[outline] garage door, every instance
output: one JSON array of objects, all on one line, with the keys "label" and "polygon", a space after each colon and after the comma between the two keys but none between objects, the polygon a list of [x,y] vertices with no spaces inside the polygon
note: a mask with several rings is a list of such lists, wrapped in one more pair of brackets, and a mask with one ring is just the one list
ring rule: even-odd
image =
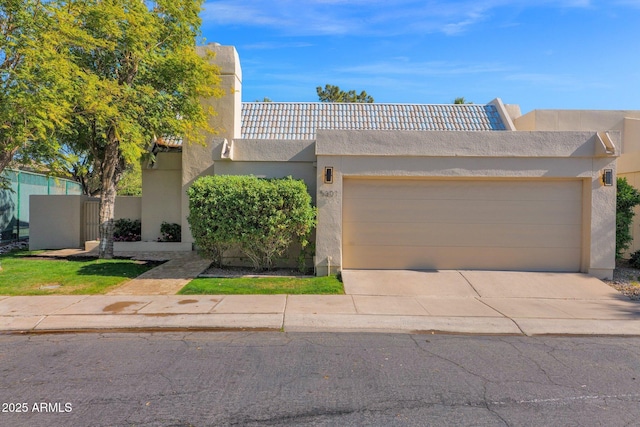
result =
[{"label": "garage door", "polygon": [[579,271],[581,258],[582,214],[582,182],[577,180],[472,180],[366,179],[345,179],[343,201],[343,268],[362,269],[468,269],[546,271]]}]

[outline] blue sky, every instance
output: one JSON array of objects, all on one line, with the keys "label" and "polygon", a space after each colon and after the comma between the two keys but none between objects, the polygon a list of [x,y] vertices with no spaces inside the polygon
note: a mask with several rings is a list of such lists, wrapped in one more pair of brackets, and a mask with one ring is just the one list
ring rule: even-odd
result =
[{"label": "blue sky", "polygon": [[237,46],[243,72],[243,101],[253,101],[267,97],[275,101],[317,102],[316,87],[331,83],[347,90],[365,90],[378,102],[447,104],[459,96],[480,105],[498,97],[508,104],[519,104],[523,112],[541,108],[582,109],[640,109],[640,0],[268,0],[209,0],[204,4],[202,34],[205,41]]}]

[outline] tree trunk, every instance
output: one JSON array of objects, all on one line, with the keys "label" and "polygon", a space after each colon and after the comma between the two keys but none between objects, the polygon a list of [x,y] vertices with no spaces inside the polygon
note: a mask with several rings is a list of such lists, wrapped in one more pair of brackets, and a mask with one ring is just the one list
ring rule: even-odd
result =
[{"label": "tree trunk", "polygon": [[110,259],[114,257],[113,243],[114,221],[114,216],[116,192],[115,185],[111,182],[106,182],[103,180],[103,186],[100,197],[99,222],[100,220],[99,235],[100,242],[99,247],[99,258],[106,259]]},{"label": "tree trunk", "polygon": [[108,142],[106,147],[102,164],[101,184],[99,218],[100,225],[99,230],[99,258],[104,259],[110,259],[114,257],[113,241],[116,188],[119,175],[118,169],[120,161],[119,145],[115,135],[115,130],[110,129],[108,135]]},{"label": "tree trunk", "polygon": [[18,149],[18,147],[16,147],[12,149],[6,148],[0,149],[0,172],[1,174],[8,165],[9,165]]},{"label": "tree trunk", "polygon": [[2,173],[8,165],[9,165],[18,149],[17,147],[13,149],[9,149],[8,147],[3,147],[5,148],[0,149],[0,189],[10,189],[10,183],[11,185],[10,179],[5,176],[1,176]]}]

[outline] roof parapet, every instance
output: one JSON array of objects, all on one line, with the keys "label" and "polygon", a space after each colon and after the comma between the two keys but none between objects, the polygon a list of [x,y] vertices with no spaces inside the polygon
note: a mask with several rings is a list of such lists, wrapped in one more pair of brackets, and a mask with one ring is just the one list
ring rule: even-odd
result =
[{"label": "roof parapet", "polygon": [[509,114],[507,109],[499,97],[494,99],[487,104],[495,106],[501,118],[506,129],[507,130],[513,131],[517,130]]}]

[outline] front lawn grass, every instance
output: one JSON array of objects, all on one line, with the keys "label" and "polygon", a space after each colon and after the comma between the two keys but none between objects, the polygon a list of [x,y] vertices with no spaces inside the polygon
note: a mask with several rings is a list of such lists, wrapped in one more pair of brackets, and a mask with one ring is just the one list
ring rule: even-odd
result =
[{"label": "front lawn grass", "polygon": [[95,259],[52,259],[32,258],[33,253],[23,251],[0,255],[0,295],[66,295],[89,294],[103,294],[120,284],[143,273],[158,264],[122,259],[101,260]]},{"label": "front lawn grass", "polygon": [[178,294],[187,295],[202,295],[267,294],[344,294],[343,284],[334,276],[325,276],[323,277],[295,277],[225,278],[198,278],[193,280],[182,289]]}]

